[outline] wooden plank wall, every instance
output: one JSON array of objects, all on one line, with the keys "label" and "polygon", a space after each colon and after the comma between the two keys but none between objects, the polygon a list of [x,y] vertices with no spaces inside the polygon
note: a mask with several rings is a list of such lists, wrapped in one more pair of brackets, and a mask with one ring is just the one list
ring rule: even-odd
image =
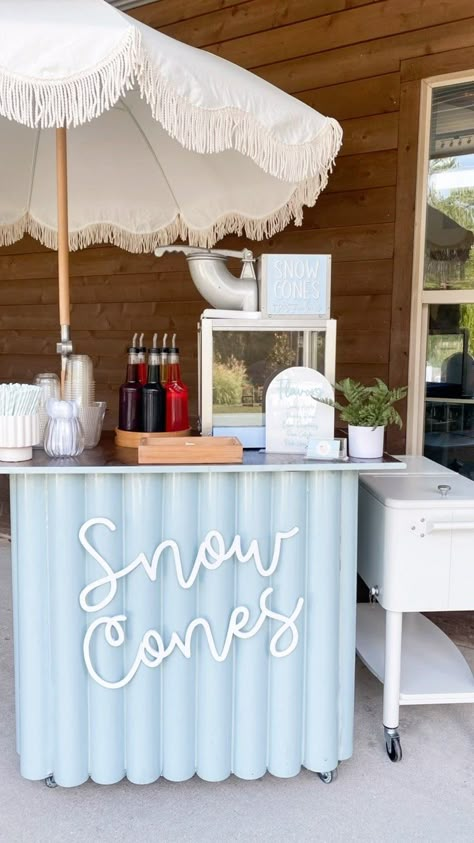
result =
[{"label": "wooden plank wall", "polygon": [[[132,255],[110,246],[101,246],[71,254],[71,316],[72,334],[76,353],[88,353],[93,357],[96,381],[96,398],[108,402],[107,427],[114,427],[117,421],[118,389],[125,372],[127,347],[135,331],[144,331],[149,345],[154,331],[171,333],[177,331],[183,355],[183,376],[196,397],[197,380],[196,324],[205,304],[189,278],[184,261],[173,256],[159,260],[150,255]],[[0,250],[0,381],[29,380],[39,371],[59,371],[58,355],[54,352],[58,335],[58,308],[56,254],[43,248],[29,237],[20,243]],[[195,400],[191,411],[196,412]]]},{"label": "wooden plank wall", "polygon": [[[203,48],[242,65],[323,112],[340,119],[344,130],[344,145],[328,187],[314,209],[308,210],[302,228],[292,227],[264,244],[254,244],[254,251],[332,252],[333,256],[333,314],[338,320],[337,374],[369,379],[377,375],[398,384],[407,380],[410,265],[414,187],[413,159],[416,152],[416,106],[420,78],[445,71],[467,69],[473,65],[474,13],[471,0],[319,0],[161,0],[132,11],[131,15],[184,42]],[[112,409],[109,426],[115,421],[117,389],[123,375],[126,344],[134,330],[146,330],[148,342],[153,331],[178,330],[183,356],[183,370],[194,394],[196,389],[195,326],[204,303],[190,281],[182,257],[171,256],[159,261],[150,256],[133,256],[111,247],[97,247],[72,256],[72,327],[77,350],[94,356],[99,398],[106,398]],[[55,353],[57,314],[55,256],[27,238],[18,245],[0,250],[0,380],[31,377],[36,371],[57,368]],[[409,110],[400,114],[401,85]],[[233,237],[225,242],[242,246]]]}]

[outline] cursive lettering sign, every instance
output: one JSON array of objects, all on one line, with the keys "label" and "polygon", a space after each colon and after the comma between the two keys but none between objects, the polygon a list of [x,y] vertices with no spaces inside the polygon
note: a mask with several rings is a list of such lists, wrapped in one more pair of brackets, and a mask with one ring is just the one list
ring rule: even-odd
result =
[{"label": "cursive lettering sign", "polygon": [[301,367],[291,367],[278,373],[269,384],[266,393],[266,448],[268,452],[305,454],[310,438],[332,438],[334,434],[334,410],[329,406],[314,399],[333,399],[334,392],[328,380],[313,368]]},{"label": "cursive lettering sign", "polygon": [[[176,632],[172,633],[167,647],[160,633],[154,629],[150,629],[144,634],[134,661],[128,673],[120,680],[112,682],[106,680],[98,674],[93,665],[90,650],[92,640],[96,631],[103,625],[106,643],[113,647],[121,647],[125,641],[125,633],[122,625],[127,619],[125,615],[99,618],[90,625],[85,636],[83,651],[88,672],[96,682],[106,688],[113,689],[122,688],[132,680],[141,664],[151,668],[158,667],[177,648],[188,660],[192,655],[192,643],[193,633],[201,626],[205,634],[211,655],[216,662],[223,662],[228,656],[233,638],[248,639],[257,634],[267,618],[281,622],[280,628],[273,634],[270,643],[270,652],[272,656],[280,658],[290,654],[296,648],[298,641],[298,631],[295,622],[301,611],[304,602],[302,597],[298,598],[294,610],[289,617],[272,610],[267,604],[267,600],[274,591],[269,587],[263,591],[260,597],[260,614],[254,625],[245,631],[243,627],[249,622],[250,612],[246,606],[237,606],[231,614],[222,651],[218,651],[209,622],[203,617],[196,618],[190,622],[182,639]],[[288,630],[291,634],[291,640],[286,648],[279,650],[277,646],[279,640]]]},{"label": "cursive lettering sign", "polygon": [[[118,580],[125,577],[138,567],[142,566],[151,580],[156,582],[158,566],[161,557],[166,549],[171,549],[178,583],[184,589],[189,589],[194,584],[201,566],[209,570],[216,570],[227,560],[235,555],[239,563],[245,563],[253,559],[256,568],[261,576],[268,577],[274,573],[279,563],[282,541],[290,538],[298,533],[300,529],[296,527],[287,532],[276,532],[273,554],[269,565],[266,569],[262,562],[258,541],[252,539],[246,552],[242,550],[241,536],[237,534],[227,550],[223,536],[216,530],[210,530],[200,545],[189,578],[185,578],[179,547],[174,540],[167,539],[158,544],[150,562],[145,553],[140,553],[130,564],[118,571],[114,571],[107,561],[90,543],[87,537],[88,530],[95,525],[102,525],[114,532],[117,526],[109,519],[99,517],[90,519],[80,528],[79,535],[80,543],[105,571],[105,575],[85,587],[80,594],[80,604],[84,611],[91,612],[102,610],[112,601],[116,594]],[[89,595],[101,586],[108,586],[108,592],[104,598],[96,604],[90,605],[88,601]]]},{"label": "cursive lettering sign", "polygon": [[[278,659],[292,653],[298,642],[298,630],[295,622],[301,612],[304,600],[299,596],[291,615],[284,615],[267,604],[274,590],[269,586],[260,595],[259,602],[260,614],[253,626],[245,629],[250,619],[250,609],[245,606],[237,606],[231,613],[222,650],[218,651],[209,621],[201,616],[190,621],[182,637],[176,632],[172,633],[167,644],[156,629],[148,629],[143,636],[133,663],[122,679],[112,682],[101,677],[93,665],[92,650],[101,627],[105,643],[114,648],[122,646],[125,642],[126,615],[102,616],[92,622],[88,628],[83,643],[84,660],[89,674],[99,684],[108,689],[122,688],[134,678],[141,664],[151,668],[157,667],[177,649],[188,660],[192,655],[193,634],[199,627],[203,630],[212,658],[221,663],[227,658],[234,638],[247,639],[256,635],[268,618],[280,624],[270,640],[270,654]],[[283,542],[290,539],[300,531],[297,526],[286,532],[276,531],[271,559],[266,567],[263,562],[258,541],[253,538],[244,551],[240,534],[235,536],[228,547],[220,531],[210,530],[200,544],[189,577],[185,577],[179,546],[173,539],[166,539],[158,544],[150,561],[144,552],[139,553],[131,563],[116,571],[89,541],[88,532],[93,526],[102,526],[113,532],[117,527],[110,519],[99,517],[89,519],[79,530],[79,542],[103,570],[105,574],[84,587],[80,594],[80,605],[86,613],[102,611],[116,597],[119,581],[141,566],[152,583],[156,581],[160,559],[166,550],[170,550],[178,584],[184,589],[190,589],[196,581],[201,567],[213,572],[233,556],[240,564],[252,561],[261,577],[270,577],[278,567]],[[94,604],[89,599],[95,591],[106,586],[107,590],[105,597]],[[278,642],[287,631],[291,637],[287,647],[279,650]]]}]

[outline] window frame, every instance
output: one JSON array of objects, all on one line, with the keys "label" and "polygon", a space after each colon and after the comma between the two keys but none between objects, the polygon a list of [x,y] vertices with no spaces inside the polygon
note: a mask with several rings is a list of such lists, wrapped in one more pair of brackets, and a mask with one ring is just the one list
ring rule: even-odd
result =
[{"label": "window frame", "polygon": [[415,214],[410,332],[406,454],[423,455],[425,416],[425,379],[429,308],[430,304],[454,304],[465,303],[474,304],[474,288],[470,290],[427,290],[423,289],[427,199],[431,112],[433,91],[437,88],[474,81],[473,71],[440,75],[421,80]]}]

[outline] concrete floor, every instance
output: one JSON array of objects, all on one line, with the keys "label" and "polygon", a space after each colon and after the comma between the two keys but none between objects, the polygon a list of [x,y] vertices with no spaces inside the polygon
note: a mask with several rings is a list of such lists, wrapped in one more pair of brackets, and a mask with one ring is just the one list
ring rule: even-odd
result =
[{"label": "concrete floor", "polygon": [[[80,788],[48,790],[43,783],[20,779],[14,743],[14,719],[9,544],[0,545],[0,804],[0,843],[55,843],[71,841],[154,843],[226,843],[230,841],[366,841],[390,841],[465,842],[474,840],[474,719],[472,706],[439,706],[403,708],[401,721],[404,755],[402,764],[391,764],[384,752],[381,724],[382,687],[361,664],[357,665],[356,739],[353,759],[340,765],[338,781],[328,786],[306,771],[291,780],[280,780],[269,775],[255,782],[245,782],[233,777],[219,784],[208,784],[196,778],[179,785],[164,781],[140,788],[127,782],[105,788],[89,782]],[[474,667],[474,649],[467,645],[462,651]]]}]

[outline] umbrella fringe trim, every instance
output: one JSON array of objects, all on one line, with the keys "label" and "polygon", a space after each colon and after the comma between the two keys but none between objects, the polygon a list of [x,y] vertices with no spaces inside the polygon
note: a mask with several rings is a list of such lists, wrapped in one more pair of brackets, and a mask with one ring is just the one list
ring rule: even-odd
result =
[{"label": "umbrella fringe trim", "polygon": [[301,144],[287,144],[279,140],[252,115],[233,107],[211,109],[195,106],[177,93],[144,51],[139,28],[130,26],[121,42],[104,61],[81,74],[60,80],[38,80],[11,73],[0,66],[0,115],[31,128],[75,127],[93,120],[115,105],[120,98],[137,83],[141,95],[147,102],[155,119],[160,122],[167,133],[185,148],[205,155],[232,149],[250,158],[265,172],[285,182],[294,183],[331,172],[342,141],[342,129],[336,120],[328,117],[315,138]]},{"label": "umbrella fringe trim", "polygon": [[306,143],[290,145],[279,141],[254,117],[234,108],[208,109],[193,105],[175,92],[146,55],[140,57],[137,81],[141,94],[151,109],[153,117],[162,124],[167,133],[184,147],[197,153],[210,154],[233,149],[250,158],[264,171],[281,180],[289,182],[300,182],[308,178],[331,173],[342,142],[342,128],[334,118],[328,118],[316,136]]},{"label": "umbrella fringe trim", "polygon": [[[179,215],[171,223],[156,231],[144,233],[133,233],[112,223],[97,223],[69,233],[69,244],[71,252],[101,243],[108,243],[132,253],[152,253],[156,247],[170,244],[179,239],[188,243],[192,246],[211,248],[226,235],[231,234],[245,237],[251,240],[261,240],[270,238],[278,233],[292,222],[297,226],[301,225],[303,220],[303,205],[311,206],[315,204],[320,192],[327,184],[327,175],[313,179],[297,188],[287,203],[266,217],[252,219],[235,212],[225,214],[212,225],[205,229],[191,228]],[[48,248],[57,250],[57,231],[40,223],[27,213],[15,223],[0,225],[0,246],[9,246],[28,234]]]},{"label": "umbrella fringe trim", "polygon": [[136,76],[136,70],[141,52],[141,34],[137,28],[132,25],[121,42],[105,60],[95,67],[82,74],[62,80],[41,81],[19,76],[0,68],[0,115],[31,128],[51,128],[63,126],[77,126],[92,120],[110,108],[129,90],[133,87]]}]

